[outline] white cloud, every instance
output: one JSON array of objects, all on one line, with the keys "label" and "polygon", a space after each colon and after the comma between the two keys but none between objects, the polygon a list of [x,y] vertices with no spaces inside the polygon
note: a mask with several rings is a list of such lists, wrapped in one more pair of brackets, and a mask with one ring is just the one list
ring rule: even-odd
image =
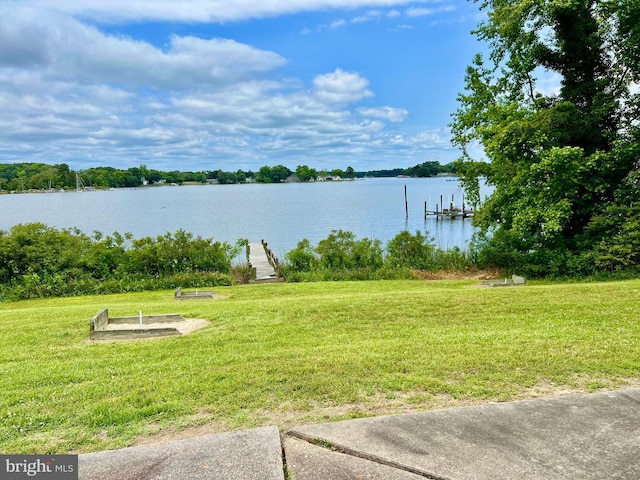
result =
[{"label": "white cloud", "polygon": [[286,60],[275,53],[261,50],[227,39],[206,39],[172,36],[168,50],[164,52],[148,43],[124,37],[109,36],[70,17],[28,9],[18,8],[7,15],[0,15],[0,67],[20,67],[39,71],[46,77],[59,80],[95,83],[117,83],[139,85],[154,88],[192,88],[203,83],[223,84],[243,79],[255,74],[269,71],[284,64]]},{"label": "white cloud", "polygon": [[413,8],[409,8],[406,12],[407,16],[412,17],[427,16],[431,15],[435,13],[435,9],[425,8],[419,8],[415,7]]},{"label": "white cloud", "polygon": [[[332,31],[346,26],[347,24],[346,20],[342,19],[338,19],[326,24],[322,24],[316,27],[315,31],[318,32],[326,31],[327,30]],[[304,28],[302,32],[303,35],[307,35],[313,31],[308,28]]]},{"label": "white cloud", "polygon": [[[409,111],[391,106],[378,106],[368,99],[366,108],[359,103],[374,96],[365,74],[338,69],[321,70],[310,82],[282,77],[281,67],[287,62],[280,54],[228,39],[173,35],[162,49],[145,41],[109,34],[65,12],[97,17],[113,7],[110,18],[134,18],[134,12],[146,4],[147,14],[159,19],[171,12],[180,20],[179,9],[205,18],[213,4],[233,10],[236,2],[183,2],[119,1],[26,0],[0,4],[0,163],[22,161],[71,164],[76,169],[98,164],[127,168],[149,160],[155,169],[201,169],[243,164],[254,167],[278,161],[290,165],[334,156],[342,165],[347,159],[368,158],[388,159],[409,158],[442,148],[439,138],[428,133],[395,136],[387,131],[387,122],[404,122]],[[408,2],[325,0],[326,8],[402,5]],[[308,9],[313,2],[283,2],[267,0],[259,4],[245,0],[237,3],[277,11],[282,3],[289,3],[289,8]],[[365,12],[365,18],[396,18],[379,9]]]},{"label": "white cloud", "polygon": [[420,132],[414,135],[408,135],[396,134],[390,137],[388,140],[391,144],[397,147],[417,147],[426,150],[447,147],[450,143],[450,137],[449,133],[442,130],[436,130],[432,131]]},{"label": "white cloud", "polygon": [[351,20],[351,23],[364,23],[377,20],[383,15],[381,11],[377,10],[370,10],[372,11],[368,11],[363,15],[356,17]]},{"label": "white cloud", "polygon": [[145,20],[164,20],[184,22],[223,22],[254,18],[261,18],[294,13],[328,10],[387,7],[408,5],[417,2],[410,0],[235,0],[185,0],[178,2],[173,0],[21,0],[19,4],[42,9],[49,9],[67,13],[77,16],[118,23]]},{"label": "white cloud", "polygon": [[[435,8],[431,8],[410,6],[404,10],[404,13],[395,8],[388,10],[375,9],[366,11],[363,13],[352,18],[348,21],[341,19],[336,20],[329,24],[325,23],[319,25],[313,29],[306,27],[301,32],[302,35],[308,35],[314,32],[321,32],[329,30],[335,30],[346,26],[349,24],[363,24],[373,22],[380,22],[384,20],[390,22],[401,17],[414,18],[428,16],[434,16],[438,14],[451,12],[456,10],[456,7],[452,5],[445,5]],[[384,6],[402,5],[409,4],[439,3],[443,0],[419,0],[407,2],[398,2],[392,1]],[[413,29],[417,27],[411,25],[402,24],[387,28],[387,31],[397,31]],[[445,21],[451,23],[452,19],[439,18],[432,21],[430,26]],[[461,17],[455,20],[460,21]]]},{"label": "white cloud", "polygon": [[401,122],[405,120],[409,112],[405,109],[389,107],[388,105],[384,107],[376,108],[359,108],[358,111],[361,115],[368,117],[381,118],[393,122]]},{"label": "white cloud", "polygon": [[370,97],[374,94],[367,89],[369,83],[368,80],[353,72],[346,72],[337,68],[334,72],[316,76],[313,81],[315,90],[315,96],[325,102],[332,103],[348,103],[358,101],[366,97]]},{"label": "white cloud", "polygon": [[[303,91],[296,91],[286,94],[282,92],[286,86],[271,82],[250,82],[240,84],[212,93],[175,97],[171,101],[174,112],[181,112],[185,117],[180,123],[193,119],[194,126],[202,122],[219,132],[253,132],[272,133],[270,129],[285,131],[291,129],[308,128],[325,130],[331,125],[339,129],[350,115],[344,110],[336,109]],[[167,122],[173,122],[175,118]]]},{"label": "white cloud", "polygon": [[397,31],[412,30],[416,28],[414,25],[402,24],[400,24],[388,30],[396,32]]},{"label": "white cloud", "polygon": [[537,79],[535,86],[536,92],[546,96],[552,96],[559,95],[561,86],[562,77],[559,73],[547,70],[541,67],[532,72]]},{"label": "white cloud", "polygon": [[411,7],[406,10],[406,15],[410,17],[415,17],[430,16],[439,13],[455,11],[455,6],[451,5],[446,5],[441,7],[435,8]]}]

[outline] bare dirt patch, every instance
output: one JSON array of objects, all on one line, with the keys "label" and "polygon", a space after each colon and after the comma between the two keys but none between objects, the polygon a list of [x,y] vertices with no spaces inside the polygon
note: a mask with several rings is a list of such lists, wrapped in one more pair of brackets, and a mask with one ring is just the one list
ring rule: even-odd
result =
[{"label": "bare dirt patch", "polygon": [[[307,410],[302,410],[292,405],[284,405],[279,410],[261,410],[253,413],[250,423],[240,428],[252,428],[275,425],[283,432],[299,426],[359,418],[403,414],[450,408],[459,408],[486,404],[503,403],[499,400],[468,398],[458,398],[444,394],[433,394],[422,391],[396,392],[384,395],[380,394],[366,399],[361,403],[354,403],[338,405],[313,405]],[[203,411],[189,419],[183,428],[170,427],[147,436],[139,438],[135,445],[145,445],[237,430],[240,429],[213,419],[204,424],[200,424],[210,413]],[[593,392],[582,385],[575,386],[557,385],[545,380],[536,385],[522,390],[507,401],[520,401],[541,398],[551,398]],[[621,383],[612,383],[610,390],[640,387],[640,379],[627,379]],[[199,425],[188,426],[190,421]]]},{"label": "bare dirt patch", "polygon": [[174,328],[180,332],[180,334],[185,335],[202,328],[206,327],[210,322],[204,319],[185,319],[180,321],[168,322],[144,323],[141,329],[136,323],[130,323],[108,324],[106,331],[113,330],[130,330],[133,328],[139,328],[142,330],[147,330],[160,329],[169,327]]},{"label": "bare dirt patch", "polygon": [[417,279],[426,280],[488,280],[504,278],[504,272],[498,269],[470,269],[468,270],[457,270],[445,271],[431,272],[419,270],[413,270],[412,273]]},{"label": "bare dirt patch", "polygon": [[193,426],[187,427],[183,429],[175,428],[160,429],[149,436],[139,438],[135,443],[136,446],[143,445],[149,445],[179,440],[184,440],[204,436],[228,432],[233,430],[229,425],[212,421],[203,425]]}]

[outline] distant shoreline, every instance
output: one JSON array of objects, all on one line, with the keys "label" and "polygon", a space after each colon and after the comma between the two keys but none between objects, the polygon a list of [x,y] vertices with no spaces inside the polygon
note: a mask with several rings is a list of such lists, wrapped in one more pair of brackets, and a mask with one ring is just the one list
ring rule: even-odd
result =
[{"label": "distant shoreline", "polygon": [[231,184],[223,184],[211,182],[205,182],[207,183],[187,181],[180,184],[156,183],[130,187],[115,187],[105,188],[87,187],[78,190],[74,189],[32,189],[20,191],[12,191],[0,190],[0,195],[27,194],[79,193],[101,192],[119,190],[140,190],[148,188],[173,187],[190,186],[220,186],[243,185],[260,185],[289,184],[293,183],[298,184],[333,183],[357,181],[387,178],[388,179],[394,178],[399,179],[430,179],[447,177],[453,179],[457,179],[458,175],[454,173],[448,173],[424,177],[406,176],[402,175],[394,176],[367,176],[336,180],[306,181],[264,182],[239,182]]}]

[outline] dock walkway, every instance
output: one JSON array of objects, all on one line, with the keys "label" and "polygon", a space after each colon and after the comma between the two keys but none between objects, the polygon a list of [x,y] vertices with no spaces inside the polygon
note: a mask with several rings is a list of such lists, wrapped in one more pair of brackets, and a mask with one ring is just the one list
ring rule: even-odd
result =
[{"label": "dock walkway", "polygon": [[274,267],[267,254],[264,243],[252,242],[249,245],[248,261],[252,268],[255,269],[255,281],[259,282],[278,281],[280,280],[278,275]]}]

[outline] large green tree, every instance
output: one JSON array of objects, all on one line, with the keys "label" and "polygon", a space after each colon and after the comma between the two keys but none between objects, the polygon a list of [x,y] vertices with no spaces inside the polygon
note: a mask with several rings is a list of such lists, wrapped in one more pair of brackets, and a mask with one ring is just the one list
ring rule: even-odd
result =
[{"label": "large green tree", "polygon": [[317,171],[313,168],[311,168],[306,165],[297,165],[295,172],[300,181],[306,182],[307,181],[315,180],[317,175]]},{"label": "large green tree", "polygon": [[[478,54],[466,73],[466,91],[459,96],[460,106],[451,125],[455,142],[464,154],[457,166],[472,200],[478,201],[478,180],[482,177],[496,189],[478,212],[475,221],[489,240],[494,262],[508,266],[513,260],[541,274],[562,273],[595,267],[616,269],[637,264],[640,241],[623,233],[640,227],[640,193],[638,168],[640,164],[640,56],[640,2],[636,0],[485,0],[480,6],[487,11],[487,19],[479,25],[476,34],[490,46],[488,59]],[[541,79],[557,78],[557,88],[552,93],[541,87]],[[488,161],[472,158],[470,146],[481,145]],[[616,258],[609,253],[614,245],[626,253]]]}]

